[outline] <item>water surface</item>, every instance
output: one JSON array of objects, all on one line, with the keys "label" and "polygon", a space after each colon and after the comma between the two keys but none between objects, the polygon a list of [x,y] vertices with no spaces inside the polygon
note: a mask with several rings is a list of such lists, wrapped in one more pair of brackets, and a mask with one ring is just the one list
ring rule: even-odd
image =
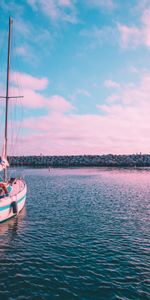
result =
[{"label": "water surface", "polygon": [[49,173],[48,169],[21,169],[20,173],[24,175],[28,185],[28,194],[26,207],[17,219],[13,219],[0,225],[0,299],[71,299],[91,300],[102,299],[106,300],[113,299],[146,299],[150,299],[150,244],[149,240],[150,228],[150,169],[133,170],[85,168],[87,169],[51,169]]}]

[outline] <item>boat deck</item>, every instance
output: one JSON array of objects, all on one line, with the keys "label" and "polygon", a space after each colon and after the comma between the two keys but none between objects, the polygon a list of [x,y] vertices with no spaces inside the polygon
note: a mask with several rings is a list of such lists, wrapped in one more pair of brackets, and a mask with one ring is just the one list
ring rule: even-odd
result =
[{"label": "boat deck", "polygon": [[4,189],[1,188],[0,193],[0,199],[4,199],[5,197],[12,196],[10,197],[18,195],[24,188],[25,187],[25,183],[23,179],[15,178],[17,179],[13,178],[6,184],[6,188],[8,188],[8,192],[6,195],[6,191],[5,193]]},{"label": "boat deck", "polygon": [[24,181],[20,179],[16,179],[18,180],[14,181],[14,183],[12,183],[12,189],[10,193],[10,196],[15,196],[16,195],[23,190],[24,186]]}]

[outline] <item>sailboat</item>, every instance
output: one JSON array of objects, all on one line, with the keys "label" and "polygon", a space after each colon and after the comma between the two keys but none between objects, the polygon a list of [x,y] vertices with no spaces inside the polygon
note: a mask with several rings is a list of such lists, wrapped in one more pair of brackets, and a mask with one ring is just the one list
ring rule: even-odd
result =
[{"label": "sailboat", "polygon": [[10,62],[11,52],[10,54],[11,47],[12,31],[12,27],[13,21],[11,17],[9,19],[8,43],[7,65],[7,69],[6,92],[6,96],[0,96],[0,98],[4,98],[5,100],[5,120],[4,137],[4,141],[2,155],[0,161],[0,169],[3,173],[3,178],[0,177],[0,223],[18,215],[23,208],[25,204],[26,199],[27,187],[25,180],[22,178],[8,178],[8,173],[7,171],[9,167],[9,163],[7,158],[8,138],[8,114],[9,102],[10,98],[18,98],[18,96],[16,97],[10,97],[9,89],[10,83]]}]

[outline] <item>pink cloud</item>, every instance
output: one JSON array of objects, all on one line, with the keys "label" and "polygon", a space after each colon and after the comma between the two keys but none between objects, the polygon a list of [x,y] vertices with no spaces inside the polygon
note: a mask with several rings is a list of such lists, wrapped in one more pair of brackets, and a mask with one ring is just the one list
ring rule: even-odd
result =
[{"label": "pink cloud", "polygon": [[28,148],[28,151],[33,154],[38,154],[40,153],[54,155],[89,154],[116,153],[124,153],[147,152],[150,146],[148,131],[150,127],[140,122],[144,120],[139,114],[139,110],[134,110],[130,109],[125,110],[116,106],[107,110],[107,114],[103,116],[86,115],[88,116],[76,115],[61,116],[51,115],[48,117],[42,117],[38,119],[38,122],[33,118],[25,122],[31,133],[31,128],[35,129],[35,122],[37,123],[36,133],[35,133],[28,137],[22,138],[24,155]]},{"label": "pink cloud", "polygon": [[110,80],[106,80],[104,83],[104,86],[108,88],[119,88],[120,86],[120,84],[114,81]]},{"label": "pink cloud", "polygon": [[[117,38],[116,29],[111,26],[97,26],[93,25],[92,27],[87,29],[83,29],[80,31],[80,35],[87,39],[89,41],[87,45],[88,49],[93,49],[97,47],[97,46],[101,46],[104,43],[109,43],[114,44],[117,40]],[[86,42],[87,44],[87,41]],[[85,49],[84,50],[85,52]]]},{"label": "pink cloud", "polygon": [[[137,1],[136,6],[134,8],[134,12],[135,12],[138,13],[136,12],[141,13],[141,11],[145,10],[148,6],[149,8],[149,0],[139,0],[141,1]],[[133,12],[133,8],[132,6],[132,10]]]},{"label": "pink cloud", "polygon": [[[12,84],[10,88],[10,96],[23,96],[23,98],[21,101],[23,106],[30,109],[42,108],[45,109],[45,108],[49,111],[57,113],[65,113],[74,109],[73,105],[63,97],[59,95],[52,95],[46,96],[41,93],[47,88],[48,84],[48,79],[46,78],[40,78],[34,77],[28,74],[16,72],[11,73],[11,80]],[[18,82],[21,82],[20,88],[18,88]],[[3,89],[1,88],[1,90],[5,90]],[[4,92],[1,94],[5,94]]]},{"label": "pink cloud", "polygon": [[21,92],[20,90],[18,95],[18,88],[14,87],[13,86],[10,90],[10,95],[14,97],[17,96],[22,96],[23,94],[23,98],[21,101],[22,105],[27,108],[32,109],[36,109],[41,108],[45,109],[45,108],[49,111],[57,113],[65,113],[74,109],[74,108],[71,103],[59,95],[55,95],[47,97],[46,97],[30,88],[25,87]]},{"label": "pink cloud", "polygon": [[24,88],[36,90],[43,90],[47,88],[48,84],[48,79],[46,78],[40,78],[34,77],[28,74],[16,72],[13,72],[11,76],[11,80],[14,84],[18,84],[18,78],[20,83],[21,82],[22,83],[22,87]]},{"label": "pink cloud", "polygon": [[139,72],[139,70],[134,66],[130,66],[129,69],[130,72],[133,73],[138,74]]},{"label": "pink cloud", "polygon": [[[110,98],[115,98],[110,101],[107,100],[103,105],[98,105],[98,114],[94,115],[90,114],[86,115],[81,115],[73,113],[74,108],[71,103],[59,95],[55,95],[46,97],[27,86],[24,89],[24,98],[22,101],[23,105],[33,109],[47,107],[47,115],[43,116],[28,118],[23,121],[22,125],[25,131],[19,142],[19,152],[15,154],[49,154],[53,155],[90,154],[115,153],[130,153],[143,152],[148,153],[150,148],[150,137],[149,139],[150,125],[149,119],[150,113],[150,73],[139,73],[140,78],[136,85],[135,83],[122,84],[115,94],[110,94]],[[17,92],[14,86],[11,93],[15,94]],[[35,84],[30,85],[35,88]]]},{"label": "pink cloud", "polygon": [[115,5],[113,0],[88,0],[88,4],[92,7],[96,7],[101,9],[102,8],[106,8],[110,10],[114,9]]},{"label": "pink cloud", "polygon": [[145,44],[149,49],[150,47],[150,10],[146,9],[148,10],[145,10],[143,15],[142,18],[143,25],[144,27],[142,31],[143,31],[143,35],[145,36],[143,36]]},{"label": "pink cloud", "polygon": [[78,89],[77,92],[77,94],[80,95],[80,94],[86,96],[87,97],[91,97],[91,95],[87,90],[80,88],[82,89]]},{"label": "pink cloud", "polygon": [[[71,111],[72,107],[61,97],[56,95],[50,98],[49,97],[50,109],[48,115],[39,117],[34,117],[24,120],[23,125],[27,132],[26,136],[22,136],[21,140],[22,148],[22,154],[30,153],[31,154],[38,154],[40,153],[52,155],[90,154],[115,153],[130,153],[143,152],[148,153],[150,148],[150,137],[149,139],[150,125],[149,119],[150,113],[150,103],[149,99],[150,91],[150,73],[143,73],[137,85],[133,84],[123,84],[116,95],[119,97],[119,103],[106,103],[98,106],[99,114],[95,115],[84,115],[72,114]],[[60,107],[61,112],[57,110]],[[65,114],[66,110],[69,114]]]},{"label": "pink cloud", "polygon": [[49,17],[54,21],[64,21],[70,23],[75,23],[77,22],[76,13],[76,9],[74,4],[73,1],[69,0],[28,0],[28,4],[32,7],[33,10],[38,10],[42,11],[45,15]]},{"label": "pink cloud", "polygon": [[48,15],[53,19],[55,19],[59,17],[59,10],[57,6],[56,1],[51,0],[47,1],[48,0],[41,0],[40,3],[41,3],[41,7],[43,11],[46,15]]},{"label": "pink cloud", "polygon": [[48,107],[51,109],[56,112],[63,113],[64,113],[69,111],[75,108],[71,105],[71,103],[67,101],[63,98],[64,97],[57,95],[53,95],[55,96],[52,96],[48,102]]},{"label": "pink cloud", "polygon": [[59,5],[66,6],[71,6],[72,4],[71,0],[59,0]]},{"label": "pink cloud", "polygon": [[27,1],[30,6],[31,6],[33,10],[42,10],[45,15],[46,13],[46,15],[51,17],[53,19],[57,19],[59,16],[59,9],[57,3],[58,5],[58,2],[53,0],[29,0]]},{"label": "pink cloud", "polygon": [[37,64],[36,65],[38,64],[37,56],[36,58],[35,54],[32,48],[32,47],[27,44],[24,44],[24,45],[16,47],[14,50],[14,51],[17,56],[21,56],[21,58],[22,58],[28,63],[31,65]]},{"label": "pink cloud", "polygon": [[118,101],[119,99],[119,95],[117,94],[114,94],[110,95],[110,96],[106,98],[106,102],[112,104],[110,103],[114,103]]},{"label": "pink cloud", "polygon": [[70,97],[70,98],[74,100],[75,99],[79,96],[77,95],[82,95],[86,97],[91,97],[91,94],[86,90],[82,88],[80,88],[76,90]]},{"label": "pink cloud", "polygon": [[27,3],[34,9],[36,9],[36,0],[27,0]]},{"label": "pink cloud", "polygon": [[27,38],[30,36],[31,36],[32,28],[32,27],[31,23],[27,21],[25,22],[21,19],[16,19],[15,22],[15,29],[17,32],[18,33],[22,35]]},{"label": "pink cloud", "polygon": [[16,47],[15,50],[16,54],[18,54],[22,56],[26,56],[27,52],[27,50],[26,46],[18,46],[20,47]]},{"label": "pink cloud", "polygon": [[142,15],[141,22],[141,26],[138,27],[134,26],[130,27],[126,25],[120,24],[118,24],[118,30],[120,34],[120,40],[121,46],[125,48],[129,46],[133,46],[135,47],[140,45],[144,45],[149,48],[150,48],[150,9],[145,9]]},{"label": "pink cloud", "polygon": [[140,44],[141,43],[140,36],[141,38],[141,33],[140,29],[136,28],[135,26],[133,27],[129,27],[125,25],[119,24],[118,25],[118,29],[120,34],[121,40],[121,46],[126,48],[129,44],[133,44],[131,45],[136,46]]},{"label": "pink cloud", "polygon": [[[31,89],[26,87],[18,90],[18,88],[16,87],[11,87],[10,90],[10,96],[14,96],[12,97],[19,96],[23,96],[23,99],[21,99],[21,102],[23,106],[30,109],[41,108],[45,106],[47,106],[47,99],[43,96],[35,91]],[[19,105],[19,102],[18,103]]]}]

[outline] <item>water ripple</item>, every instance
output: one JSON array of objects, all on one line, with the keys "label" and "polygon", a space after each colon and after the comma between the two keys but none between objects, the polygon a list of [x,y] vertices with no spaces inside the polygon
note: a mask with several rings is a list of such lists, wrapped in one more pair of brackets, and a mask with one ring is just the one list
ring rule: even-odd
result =
[{"label": "water ripple", "polygon": [[150,260],[149,255],[150,245],[149,241],[150,223],[150,202],[149,198],[150,192],[150,178],[148,170],[128,170],[94,169],[52,170],[50,174],[45,170],[31,170],[25,169],[25,173],[28,186],[28,196],[26,208],[18,217],[0,225],[0,299],[62,299],[84,299],[98,300],[115,299],[121,300],[132,299],[150,299]]}]

